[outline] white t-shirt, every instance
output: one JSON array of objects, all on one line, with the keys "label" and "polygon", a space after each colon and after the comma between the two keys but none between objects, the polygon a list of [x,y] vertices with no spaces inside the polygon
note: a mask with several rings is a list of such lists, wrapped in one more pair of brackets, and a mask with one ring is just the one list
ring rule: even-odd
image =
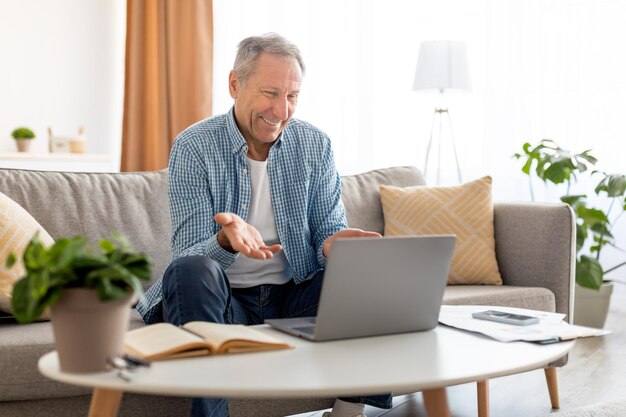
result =
[{"label": "white t-shirt", "polygon": [[[257,161],[246,158],[251,178],[251,198],[247,222],[258,230],[266,245],[270,246],[275,243],[279,243],[279,239],[274,215],[271,202],[270,186],[267,169],[267,161]],[[226,272],[232,288],[243,288],[266,284],[283,284],[291,280],[287,274],[288,264],[284,252],[281,251],[268,260],[260,260],[252,259],[240,254]]]}]

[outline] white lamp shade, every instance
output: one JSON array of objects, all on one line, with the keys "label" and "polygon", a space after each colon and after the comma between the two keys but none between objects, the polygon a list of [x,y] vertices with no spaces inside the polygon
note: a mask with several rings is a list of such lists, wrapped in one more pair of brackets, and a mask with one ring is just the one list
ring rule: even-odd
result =
[{"label": "white lamp shade", "polygon": [[418,61],[415,76],[413,90],[433,89],[437,89],[442,92],[446,89],[455,89],[470,90],[470,85],[466,44],[458,41],[425,41],[420,46]]}]

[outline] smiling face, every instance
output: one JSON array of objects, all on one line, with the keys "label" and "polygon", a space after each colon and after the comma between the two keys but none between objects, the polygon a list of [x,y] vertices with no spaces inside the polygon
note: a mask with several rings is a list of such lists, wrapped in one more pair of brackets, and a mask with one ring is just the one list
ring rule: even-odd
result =
[{"label": "smiling face", "polygon": [[235,100],[234,109],[236,122],[249,147],[248,155],[251,159],[260,160],[265,160],[269,154],[269,150],[286,126],[295,111],[302,77],[302,72],[296,60],[268,53],[262,53],[257,60],[253,71],[243,86],[235,71],[231,71],[229,78],[229,89],[231,97]]}]

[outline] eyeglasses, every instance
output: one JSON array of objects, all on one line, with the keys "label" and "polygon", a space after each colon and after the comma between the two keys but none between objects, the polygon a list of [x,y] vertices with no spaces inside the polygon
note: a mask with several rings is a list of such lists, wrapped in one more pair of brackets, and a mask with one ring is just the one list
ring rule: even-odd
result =
[{"label": "eyeglasses", "polygon": [[114,355],[107,358],[107,364],[113,369],[117,370],[116,376],[121,379],[127,382],[130,382],[132,378],[132,373],[136,371],[139,367],[150,367],[150,362],[128,355]]}]

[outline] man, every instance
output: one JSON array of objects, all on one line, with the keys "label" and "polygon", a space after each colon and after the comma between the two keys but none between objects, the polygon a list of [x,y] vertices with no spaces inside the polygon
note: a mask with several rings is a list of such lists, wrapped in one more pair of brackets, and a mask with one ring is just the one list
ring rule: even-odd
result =
[{"label": "man", "polygon": [[[195,319],[223,323],[262,324],[265,319],[316,315],[325,263],[333,241],[339,237],[381,237],[378,233],[348,228],[341,198],[340,178],[335,168],[330,141],[325,134],[308,123],[292,118],[297,104],[304,67],[298,48],[277,34],[246,38],[240,43],[233,70],[229,73],[229,90],[235,104],[229,113],[201,121],[183,131],[173,144],[169,164],[169,197],[173,231],[172,242],[173,259],[163,277],[146,292],[146,300],[137,307],[147,324],[163,320],[179,325]],[[348,417],[363,416],[364,403],[390,409],[391,397],[386,395],[337,400],[331,417]],[[192,416],[228,416],[227,400],[217,398],[203,398],[192,400]]]}]

